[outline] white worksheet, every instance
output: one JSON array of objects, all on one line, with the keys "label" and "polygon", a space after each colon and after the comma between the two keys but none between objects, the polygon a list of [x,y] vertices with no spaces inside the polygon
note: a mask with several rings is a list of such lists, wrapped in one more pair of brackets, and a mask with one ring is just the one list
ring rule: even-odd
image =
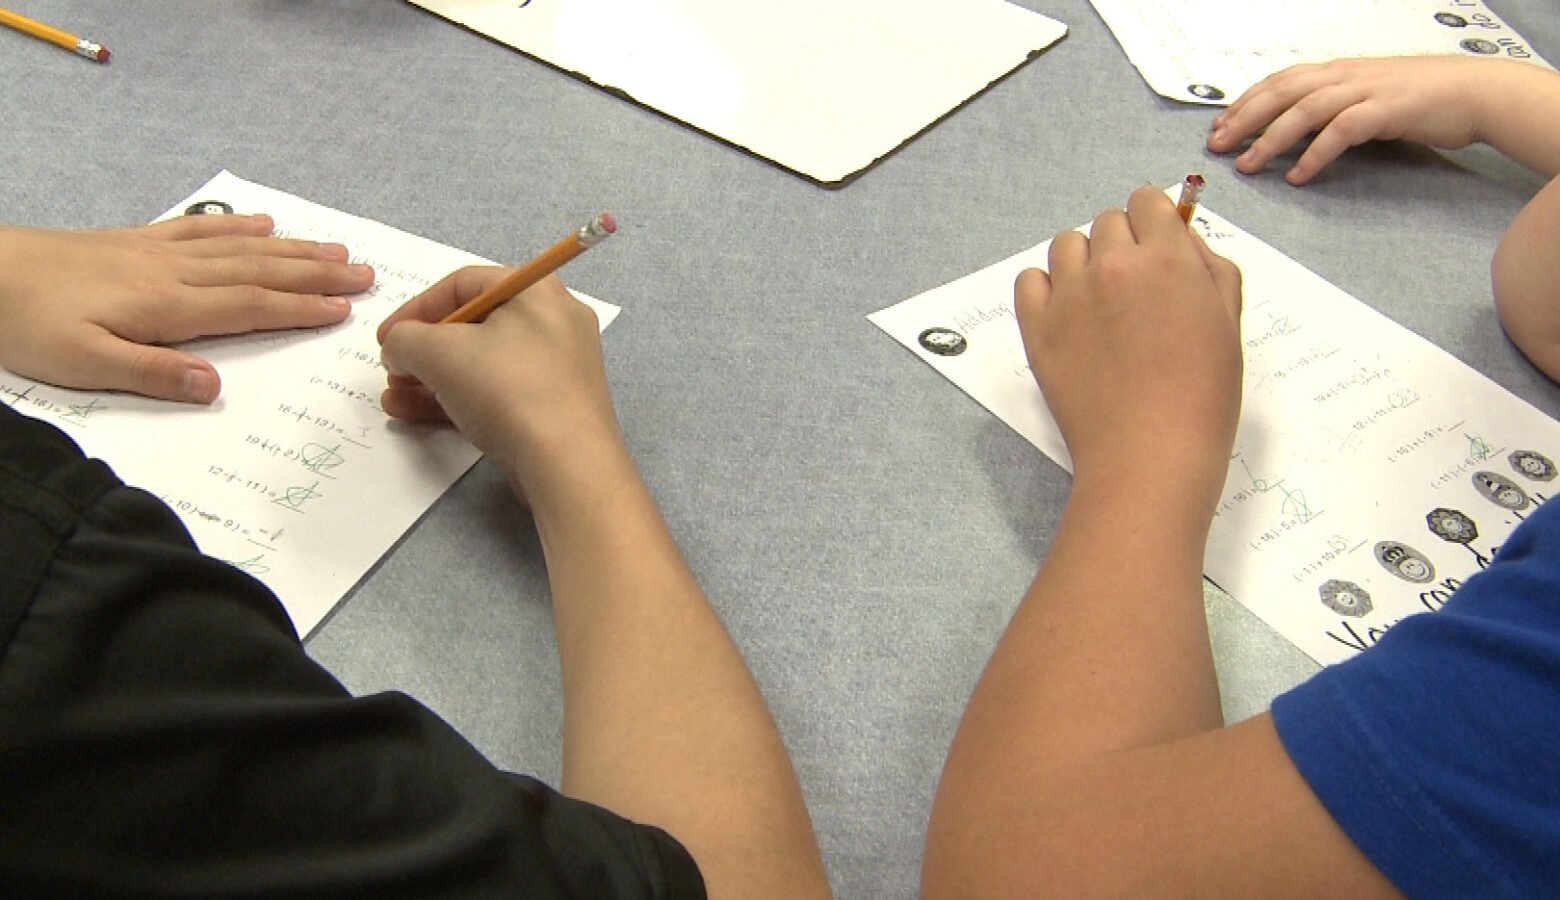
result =
[{"label": "white worksheet", "polygon": [[[1430,343],[1386,318],[1203,207],[1192,221],[1216,251],[1241,266],[1244,289],[1242,328],[1245,363],[1242,413],[1228,475],[1205,555],[1205,575],[1321,664],[1338,661],[1366,648],[1404,616],[1439,609],[1463,580],[1485,566],[1513,527],[1556,490],[1560,424]],[[1047,264],[1049,242],[869,316],[871,320],[1070,471],[1066,447],[1027,365],[1012,305],[1012,281],[1023,268]]]},{"label": "white worksheet", "polygon": [[824,184],[842,184],[1065,35],[1064,24],[1002,0],[793,0],[784,3],[714,0],[410,0],[422,8]]},{"label": "white worksheet", "polygon": [[[354,297],[351,316],[328,327],[197,340],[180,346],[213,362],[222,378],[222,394],[209,408],[120,393],[61,389],[0,371],[0,402],[60,427],[90,455],[105,460],[125,482],[157,494],[182,518],[201,550],[259,578],[280,597],[300,635],[307,635],[448,487],[480,457],[480,453],[452,428],[391,421],[378,404],[386,380],[374,331],[388,314],[457,267],[488,262],[477,256],[222,173],[171,209],[165,218],[197,206],[271,215],[281,236],[338,242],[348,247],[354,261],[373,265],[377,278],[371,289]],[[619,309],[574,292],[595,310],[604,329]]]},{"label": "white worksheet", "polygon": [[1482,0],[1128,0],[1090,0],[1150,87],[1164,97],[1186,102],[1224,106],[1267,75],[1294,64],[1349,57],[1450,54],[1515,58],[1549,66],[1521,36],[1495,15]]}]

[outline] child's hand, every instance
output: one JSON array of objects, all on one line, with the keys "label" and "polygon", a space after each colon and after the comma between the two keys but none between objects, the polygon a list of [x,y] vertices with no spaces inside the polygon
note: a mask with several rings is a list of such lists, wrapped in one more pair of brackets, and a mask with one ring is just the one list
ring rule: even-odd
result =
[{"label": "child's hand", "polygon": [[1497,90],[1490,77],[1522,63],[1457,56],[1424,56],[1368,59],[1340,59],[1321,64],[1298,64],[1274,74],[1250,88],[1216,118],[1206,146],[1219,153],[1234,151],[1245,139],[1262,132],[1236,160],[1236,169],[1249,175],[1260,171],[1273,159],[1311,134],[1316,135],[1285,177],[1294,185],[1304,184],[1346,149],[1372,140],[1404,139],[1450,150],[1481,140],[1481,98]]},{"label": "child's hand", "polygon": [[1049,250],[1050,273],[1026,269],[1015,284],[1015,309],[1031,368],[1069,448],[1076,479],[1149,480],[1193,486],[1210,511],[1224,480],[1240,408],[1242,365],[1239,337],[1240,273],[1234,265],[1211,252],[1180,218],[1173,203],[1158,189],[1144,186],[1133,193],[1126,210],[1110,209],[1096,217],[1088,238],[1072,230],[1057,235]]},{"label": "child's hand", "polygon": [[168,399],[209,404],[220,393],[220,378],[210,363],[183,351],[159,345],[210,335],[324,325],[343,320],[350,310],[344,295],[366,290],[374,280],[370,267],[348,265],[344,246],[270,237],[273,224],[268,216],[211,215],[182,217],[147,226],[89,232],[0,227],[0,365],[20,375],[68,387],[122,390]]},{"label": "child's hand", "polygon": [[601,350],[599,322],[592,309],[572,296],[557,277],[545,278],[474,324],[433,324],[501,278],[507,270],[495,267],[470,267],[455,272],[392,314],[381,326],[382,359],[391,375],[381,403],[389,415],[416,421],[449,421],[503,469],[517,495],[535,508],[569,492],[574,476],[601,458],[622,464],[627,458],[608,387]]}]

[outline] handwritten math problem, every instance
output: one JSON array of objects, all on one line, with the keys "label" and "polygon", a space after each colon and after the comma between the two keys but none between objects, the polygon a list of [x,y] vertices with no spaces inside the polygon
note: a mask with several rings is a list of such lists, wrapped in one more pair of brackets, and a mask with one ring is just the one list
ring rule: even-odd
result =
[{"label": "handwritten math problem", "polygon": [[[1192,222],[1214,249],[1242,267],[1245,301],[1242,318],[1245,377],[1242,417],[1205,558],[1206,575],[1319,662],[1338,661],[1371,645],[1406,615],[1439,609],[1464,578],[1486,566],[1508,533],[1551,492],[1560,452],[1560,425],[1443,351],[1397,325],[1204,207]],[[1011,313],[1011,284],[1021,268],[1046,264],[1049,242],[868,317],[1066,468],[1070,466],[1064,443],[1025,364],[1022,343]],[[943,331],[952,337],[929,345],[918,336]],[[992,310],[995,302],[1009,303],[1005,313]]]}]

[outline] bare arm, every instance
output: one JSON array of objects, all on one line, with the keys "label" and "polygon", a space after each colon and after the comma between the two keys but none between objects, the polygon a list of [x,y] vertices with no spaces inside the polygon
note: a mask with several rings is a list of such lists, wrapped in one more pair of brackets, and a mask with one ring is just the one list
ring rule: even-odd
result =
[{"label": "bare arm", "polygon": [[1560,176],[1538,193],[1517,216],[1502,237],[1492,261],[1492,280],[1495,303],[1502,324],[1511,340],[1531,362],[1553,380],[1560,381]]},{"label": "bare arm", "polygon": [[1015,304],[1031,364],[1075,460],[1075,483],[1054,542],[981,677],[954,740],[934,802],[923,868],[924,897],[1228,896],[1392,896],[1391,888],[1332,821],[1289,761],[1267,716],[1224,729],[1202,607],[1201,572],[1204,545],[1225,474],[1239,407],[1239,273],[1190,234],[1162,193],[1145,188],[1133,194],[1126,212],[1110,210],[1096,219],[1089,238],[1066,231],[1052,243],[1049,275],[1031,269],[1016,284]]},{"label": "bare arm", "polygon": [[746,666],[688,569],[638,473],[619,432],[603,369],[595,315],[551,278],[474,325],[430,325],[411,320],[435,320],[497,278],[499,270],[462,270],[389,319],[381,333],[392,382],[383,404],[394,415],[419,419],[448,417],[503,468],[516,492],[530,504],[547,561],[564,685],[563,791],[637,820],[659,825],[681,841],[699,863],[712,897],[824,897],[830,894],[824,867],[789,759],[772,719]]}]

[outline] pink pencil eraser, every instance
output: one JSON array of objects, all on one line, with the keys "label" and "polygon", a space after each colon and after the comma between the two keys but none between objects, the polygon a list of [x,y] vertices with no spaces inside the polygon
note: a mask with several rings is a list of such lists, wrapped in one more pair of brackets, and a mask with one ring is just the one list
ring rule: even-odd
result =
[{"label": "pink pencil eraser", "polygon": [[111,54],[110,51],[107,47],[99,47],[96,57],[97,61],[101,63],[108,63]]},{"label": "pink pencil eraser", "polygon": [[603,212],[600,217],[601,224],[608,233],[615,233],[617,226],[615,218],[612,214]]}]

